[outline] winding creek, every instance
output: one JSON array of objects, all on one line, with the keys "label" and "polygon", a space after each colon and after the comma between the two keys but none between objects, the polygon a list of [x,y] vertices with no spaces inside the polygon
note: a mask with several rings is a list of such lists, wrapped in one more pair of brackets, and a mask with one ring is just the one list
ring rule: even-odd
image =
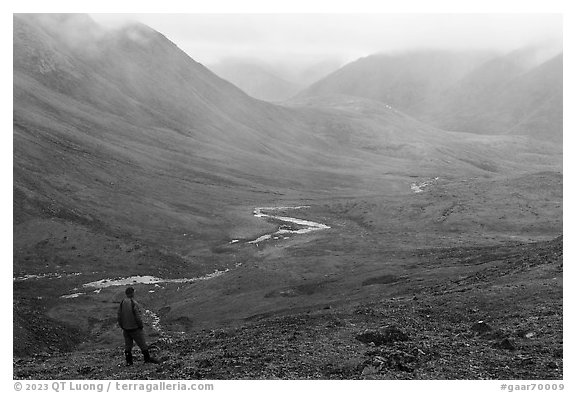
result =
[{"label": "winding creek", "polygon": [[[164,279],[153,276],[133,276],[124,278],[108,279],[104,279],[83,284],[84,289],[94,289],[93,292],[98,294],[104,288],[129,285],[144,284],[149,285],[154,284],[155,287],[160,287],[159,284],[166,283],[190,283],[215,278],[231,270],[229,268],[224,270],[217,270],[212,273],[202,276],[192,278],[170,279]],[[77,292],[70,294],[61,296],[61,298],[76,298],[87,293],[85,292]],[[236,268],[242,264],[236,264]],[[150,290],[149,292],[154,292],[154,290]]]},{"label": "winding creek", "polygon": [[[293,234],[304,234],[319,230],[330,229],[330,227],[324,224],[318,223],[312,221],[289,217],[282,215],[276,215],[268,213],[274,211],[296,210],[310,207],[308,206],[297,206],[295,207],[271,207],[265,208],[263,207],[254,209],[254,216],[260,218],[275,220],[286,223],[286,224],[280,226],[278,230],[271,234],[266,234],[261,236],[254,240],[246,242],[249,244],[255,244],[272,238],[277,239],[286,238],[286,235]],[[295,225],[298,228],[294,228]]]},{"label": "winding creek", "polygon": [[229,271],[231,269],[226,269],[224,270],[217,270],[212,273],[203,276],[191,278],[171,279],[164,279],[152,276],[134,276],[125,278],[109,279],[105,279],[84,284],[83,285],[84,287],[103,288],[114,286],[119,286],[139,284],[149,284],[172,283],[189,283],[204,280],[206,280],[217,277]]},{"label": "winding creek", "polygon": [[[321,230],[330,229],[328,225],[307,220],[277,214],[276,212],[284,212],[288,210],[296,210],[308,208],[310,206],[297,206],[293,207],[263,207],[255,208],[253,213],[255,217],[281,223],[275,232],[263,235],[253,240],[245,241],[234,239],[229,244],[253,244],[257,245],[261,242],[272,239],[277,240],[289,238],[290,235],[299,235]],[[227,273],[230,269],[228,268],[224,270],[217,270],[212,273],[203,276],[188,278],[165,279],[149,275],[143,276],[134,276],[122,278],[104,279],[83,284],[83,292],[78,288],[73,289],[77,292],[61,296],[61,298],[72,299],[85,295],[89,292],[98,293],[104,288],[140,284],[153,285],[160,288],[160,284],[168,284],[172,283],[183,284],[212,279]],[[50,274],[42,275],[18,277],[14,280],[38,279],[56,277],[61,279],[62,275]],[[234,268],[240,267],[241,263],[237,263]],[[148,292],[153,292],[156,290],[151,290]]]}]

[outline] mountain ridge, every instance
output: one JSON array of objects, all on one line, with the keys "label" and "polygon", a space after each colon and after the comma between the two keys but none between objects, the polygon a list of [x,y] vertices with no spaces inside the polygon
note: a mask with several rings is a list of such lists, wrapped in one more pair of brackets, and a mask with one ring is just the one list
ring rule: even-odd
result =
[{"label": "mountain ridge", "polygon": [[[544,95],[549,91],[562,92],[561,55],[540,46],[532,46],[501,55],[479,52],[419,51],[391,54],[378,54],[366,57],[349,64],[301,92],[300,97],[317,95],[344,94],[379,100],[423,121],[443,129],[460,132],[471,132],[483,134],[507,134],[511,131],[541,139],[551,139],[561,143],[562,137],[562,128],[557,126],[562,113],[557,110],[551,112],[545,120],[540,114],[539,131],[533,127],[522,125],[522,120],[513,118],[521,106],[515,101],[520,97],[513,97],[504,89],[510,85],[523,91],[522,101],[529,106],[519,110],[537,112],[542,102],[531,103],[525,101]],[[553,86],[546,82],[546,77],[536,75],[538,70],[552,74],[547,78],[554,81]],[[545,67],[550,62],[561,66]],[[561,107],[561,100],[555,99],[557,107]],[[487,105],[490,111],[485,112]]]}]

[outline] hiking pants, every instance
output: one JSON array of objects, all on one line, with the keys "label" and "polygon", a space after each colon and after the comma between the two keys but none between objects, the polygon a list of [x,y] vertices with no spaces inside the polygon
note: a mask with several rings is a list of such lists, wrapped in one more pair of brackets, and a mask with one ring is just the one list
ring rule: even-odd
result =
[{"label": "hiking pants", "polygon": [[125,344],[125,352],[131,352],[133,345],[134,340],[138,346],[142,351],[146,351],[148,349],[145,340],[143,329],[139,328],[140,329],[129,329],[131,330],[124,329],[123,332]]}]

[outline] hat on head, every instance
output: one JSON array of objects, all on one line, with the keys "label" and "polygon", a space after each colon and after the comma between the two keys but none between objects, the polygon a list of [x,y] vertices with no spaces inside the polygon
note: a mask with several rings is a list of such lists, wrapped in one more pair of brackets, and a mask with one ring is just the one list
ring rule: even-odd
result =
[{"label": "hat on head", "polygon": [[133,287],[129,287],[125,290],[125,294],[127,295],[131,295],[134,294],[134,289]]}]

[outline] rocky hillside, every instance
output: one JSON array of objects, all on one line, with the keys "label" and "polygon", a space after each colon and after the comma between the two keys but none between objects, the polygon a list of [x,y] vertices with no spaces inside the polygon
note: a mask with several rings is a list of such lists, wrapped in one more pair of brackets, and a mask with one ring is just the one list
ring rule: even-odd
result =
[{"label": "rocky hillside", "polygon": [[[433,270],[435,265],[476,266],[476,273],[422,287],[410,284],[404,287],[404,295],[365,303],[318,307],[304,312],[285,311],[277,314],[256,316],[235,327],[201,331],[169,338],[156,336],[153,351],[163,362],[159,365],[144,365],[138,355],[136,364],[128,369],[123,364],[120,332],[114,349],[86,349],[64,354],[37,353],[31,357],[14,359],[14,379],[348,379],[563,379],[562,303],[562,237],[549,242],[492,247],[421,250],[420,255]],[[368,286],[401,286],[407,284],[383,277],[361,284]]]}]

